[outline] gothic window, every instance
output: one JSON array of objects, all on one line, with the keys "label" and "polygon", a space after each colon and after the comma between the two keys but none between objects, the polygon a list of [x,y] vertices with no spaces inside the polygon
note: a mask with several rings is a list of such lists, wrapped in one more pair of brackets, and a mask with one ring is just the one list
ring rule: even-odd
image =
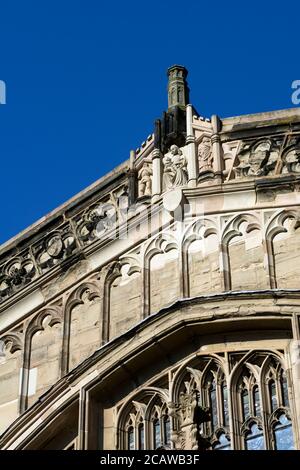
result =
[{"label": "gothic window", "polygon": [[134,439],[134,428],[131,426],[130,426],[127,431],[128,437],[128,447],[127,445],[128,450],[134,450],[135,446]]},{"label": "gothic window", "polygon": [[170,440],[171,436],[170,419],[168,415],[167,414],[163,416],[163,442],[164,446],[168,447],[170,446],[171,438]]},{"label": "gothic window", "polygon": [[272,413],[277,407],[277,402],[276,385],[274,381],[275,380],[270,380],[268,385],[269,389],[270,406]]},{"label": "gothic window", "polygon": [[257,423],[252,423],[249,430],[246,434],[245,442],[245,446],[246,450],[264,450],[264,438],[262,429],[261,429]]},{"label": "gothic window", "polygon": [[240,433],[239,442],[235,443],[235,448],[243,447],[248,450],[277,449],[288,449],[293,448],[293,433],[289,410],[288,384],[286,374],[279,360],[270,354],[264,353],[258,353],[250,357],[241,369],[240,376],[237,386],[237,396],[239,396],[239,405],[236,409],[237,411],[236,420],[240,428]]},{"label": "gothic window", "polygon": [[217,426],[218,422],[218,417],[217,400],[216,383],[214,378],[212,378],[209,387],[209,402],[211,413],[211,422],[212,430],[215,430]]},{"label": "gothic window", "polygon": [[253,407],[254,415],[258,417],[261,416],[261,409],[260,400],[259,389],[257,385],[256,384],[253,388]]},{"label": "gothic window", "polygon": [[161,445],[161,424],[159,419],[157,416],[153,419],[152,423],[153,431],[153,448],[156,449],[160,447]]},{"label": "gothic window", "polygon": [[130,450],[137,450],[165,448],[171,448],[171,424],[167,406],[156,393],[151,394],[149,393],[140,401],[134,401],[128,404],[127,412],[122,416],[119,424],[120,428],[120,435],[119,448]]},{"label": "gothic window", "polygon": [[274,444],[276,450],[294,450],[294,443],[292,427],[291,421],[288,418],[285,413],[279,415],[277,424],[275,424],[274,429]]},{"label": "gothic window", "polygon": [[225,381],[223,381],[222,384],[221,388],[223,412],[223,423],[226,428],[229,424],[229,419],[228,400],[228,389]]},{"label": "gothic window", "polygon": [[216,450],[231,450],[231,445],[229,439],[223,431],[219,436],[216,444],[214,444],[213,449]]},{"label": "gothic window", "polygon": [[142,421],[138,426],[138,449],[140,450],[144,450],[144,425]]},{"label": "gothic window", "polygon": [[191,365],[180,368],[172,383],[170,399],[166,385],[162,388],[154,388],[140,393],[140,401],[129,402],[119,418],[119,449],[201,449],[226,450],[235,449],[258,450],[268,449],[285,450],[294,448],[293,428],[289,406],[289,377],[278,358],[272,352],[254,351],[250,354],[240,353],[229,353],[229,373],[231,366],[232,374],[230,380],[231,386],[229,390],[222,363],[223,357],[198,356],[191,361]]},{"label": "gothic window", "polygon": [[288,388],[287,380],[286,375],[284,371],[282,371],[280,379],[281,391],[282,397],[282,401],[284,406],[289,407]]},{"label": "gothic window", "polygon": [[243,420],[245,421],[249,416],[250,411],[249,404],[249,394],[247,389],[245,387],[241,392],[242,409],[243,413]]}]

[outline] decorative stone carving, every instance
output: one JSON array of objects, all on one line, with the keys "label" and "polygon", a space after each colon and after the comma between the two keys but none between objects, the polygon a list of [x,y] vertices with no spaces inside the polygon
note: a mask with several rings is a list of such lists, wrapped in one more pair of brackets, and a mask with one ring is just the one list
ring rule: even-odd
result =
[{"label": "decorative stone carving", "polygon": [[34,277],[36,273],[36,269],[33,261],[29,254],[27,256],[15,258],[7,264],[4,268],[0,277],[0,301],[11,295],[29,282]]},{"label": "decorative stone carving", "polygon": [[83,245],[91,242],[103,236],[108,231],[116,227],[118,223],[120,223],[126,219],[128,204],[128,196],[127,187],[123,186],[112,193],[105,199],[90,207],[79,216],[76,220],[78,237]]},{"label": "decorative stone carving", "polygon": [[167,190],[179,186],[183,186],[187,183],[188,179],[187,170],[187,163],[186,159],[181,150],[177,145],[172,145],[169,152],[164,156],[163,160],[164,170],[163,176],[164,188]]},{"label": "decorative stone carving", "polygon": [[198,153],[199,169],[199,173],[207,171],[212,169],[213,160],[211,138],[204,136],[198,147]]},{"label": "decorative stone carving", "polygon": [[269,139],[260,140],[250,144],[246,143],[243,145],[237,156],[238,160],[238,165],[234,169],[235,176],[238,178],[254,176],[264,176],[270,174],[275,168],[279,153],[279,149],[275,142]]},{"label": "decorative stone carving", "polygon": [[103,233],[111,228],[115,225],[116,221],[116,217],[115,208],[111,204],[107,203],[108,204],[99,205],[88,211],[84,214],[82,223],[78,226],[78,235],[81,241],[85,242],[92,241],[97,237],[97,233]]},{"label": "decorative stone carving", "polygon": [[300,146],[298,145],[296,146],[290,147],[283,152],[282,159],[283,165],[282,172],[283,174],[290,173],[300,173]]},{"label": "decorative stone carving", "polygon": [[210,420],[209,411],[207,408],[202,408],[199,404],[199,393],[196,389],[180,393],[178,404],[170,403],[169,406],[170,414],[178,423],[178,431],[173,431],[171,438],[174,443],[175,449],[182,450],[201,450],[210,447],[210,443],[201,435],[201,425]]},{"label": "decorative stone carving", "polygon": [[38,266],[41,268],[42,272],[52,267],[68,257],[73,253],[77,246],[75,238],[73,234],[70,230],[69,226],[65,226],[60,232],[55,232],[51,234],[44,241],[36,247],[35,252],[36,253]]},{"label": "decorative stone carving", "polygon": [[83,247],[96,239],[101,237],[105,232],[126,220],[128,216],[127,212],[128,206],[128,193],[127,184],[122,184],[96,203],[95,202],[80,212],[72,216],[72,219],[55,228],[55,231],[48,233],[43,232],[38,240],[33,242],[30,246],[16,256],[12,258],[11,252],[4,258],[0,266],[0,303],[4,301],[21,289],[36,277],[45,273],[60,263],[65,261],[75,253],[80,245]]},{"label": "decorative stone carving", "polygon": [[150,163],[144,163],[138,174],[139,186],[139,195],[140,197],[144,196],[148,196],[152,194],[152,177],[153,173],[152,171],[152,167]]}]

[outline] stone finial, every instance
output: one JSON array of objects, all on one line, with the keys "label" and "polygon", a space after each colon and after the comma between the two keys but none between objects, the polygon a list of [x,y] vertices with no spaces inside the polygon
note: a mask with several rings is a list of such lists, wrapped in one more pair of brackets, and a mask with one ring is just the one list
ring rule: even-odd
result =
[{"label": "stone finial", "polygon": [[168,77],[168,109],[172,108],[175,106],[185,107],[189,102],[189,89],[187,84],[186,79],[188,72],[186,68],[182,66],[178,65],[174,65],[168,69],[167,73]]}]

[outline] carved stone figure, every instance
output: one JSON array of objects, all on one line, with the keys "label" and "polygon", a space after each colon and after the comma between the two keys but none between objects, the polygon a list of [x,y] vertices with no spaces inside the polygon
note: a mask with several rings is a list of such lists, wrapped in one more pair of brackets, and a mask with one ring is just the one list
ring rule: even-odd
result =
[{"label": "carved stone figure", "polygon": [[139,196],[147,196],[152,194],[152,176],[153,172],[152,171],[151,164],[149,163],[144,163],[143,167],[140,170],[138,175],[139,185]]},{"label": "carved stone figure", "polygon": [[180,392],[179,404],[169,403],[169,410],[170,414],[178,423],[178,430],[173,432],[171,437],[176,449],[195,450],[201,450],[209,447],[210,443],[202,436],[200,431],[202,423],[203,423],[209,420],[209,416],[208,409],[202,408],[199,404],[199,394],[197,390],[192,390],[189,392]]},{"label": "carved stone figure", "polygon": [[177,145],[172,145],[169,152],[164,156],[163,161],[164,168],[163,179],[165,189],[170,189],[174,187],[181,186],[185,185],[188,180],[187,170],[186,168],[187,164],[186,159],[181,150]]},{"label": "carved stone figure", "polygon": [[262,141],[257,142],[249,146],[249,144],[245,144],[238,154],[238,159],[239,163],[234,169],[235,174],[237,178],[252,176],[261,176],[269,174],[275,167],[278,157],[279,153],[279,149],[275,146],[271,140],[267,139]]},{"label": "carved stone figure", "polygon": [[300,173],[300,147],[299,146],[291,148],[284,153],[282,157],[283,165],[282,173],[286,174],[287,173]]},{"label": "carved stone figure", "polygon": [[208,137],[204,137],[198,147],[198,151],[199,171],[200,173],[208,170],[212,170],[212,166],[213,160],[212,152],[211,139]]}]

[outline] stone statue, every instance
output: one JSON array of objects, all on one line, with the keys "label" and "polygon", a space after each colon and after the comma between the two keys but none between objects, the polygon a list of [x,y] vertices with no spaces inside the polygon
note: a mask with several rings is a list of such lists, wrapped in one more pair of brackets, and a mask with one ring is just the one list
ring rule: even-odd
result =
[{"label": "stone statue", "polygon": [[212,152],[211,141],[209,137],[204,137],[198,147],[198,151],[199,171],[200,173],[208,170],[212,170],[212,166],[213,160]]},{"label": "stone statue", "polygon": [[163,161],[164,168],[163,179],[165,189],[170,189],[174,187],[181,186],[185,185],[188,180],[187,170],[186,168],[187,164],[186,159],[181,150],[177,145],[172,145],[169,152],[164,156]]},{"label": "stone statue", "polygon": [[139,185],[139,196],[148,196],[152,194],[152,176],[153,172],[152,171],[151,164],[149,163],[144,163],[143,167],[140,170],[138,175]]}]

